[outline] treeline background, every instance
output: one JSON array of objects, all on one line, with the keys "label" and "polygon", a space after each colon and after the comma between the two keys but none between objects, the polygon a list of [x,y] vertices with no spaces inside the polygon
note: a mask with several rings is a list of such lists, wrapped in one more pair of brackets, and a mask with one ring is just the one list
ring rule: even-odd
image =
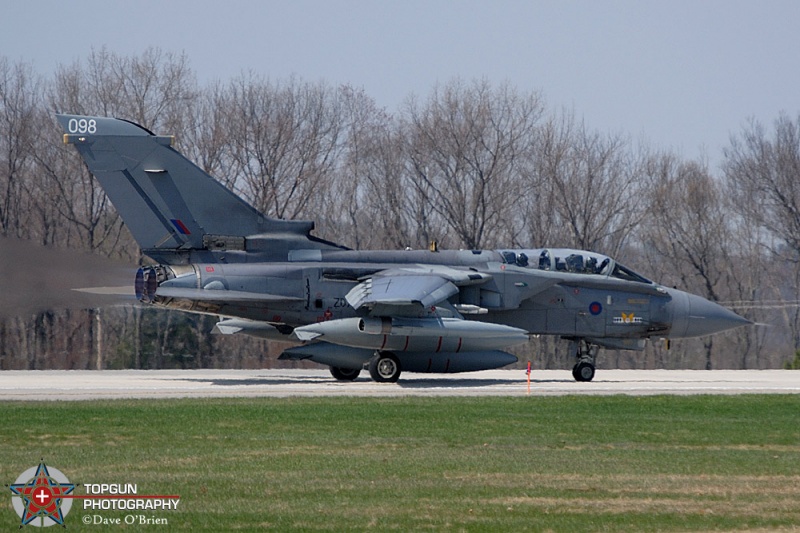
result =
[{"label": "treeline background", "polygon": [[[732,136],[716,168],[622,134],[590,130],[572,113],[549,105],[538,92],[482,80],[453,80],[432,88],[427,96],[410,96],[397,111],[385,110],[359,88],[293,79],[270,79],[246,73],[200,86],[186,56],[151,48],[138,56],[120,56],[102,49],[47,76],[34,71],[30,65],[0,56],[0,234],[54,248],[85,251],[135,265],[142,261],[140,251],[115,211],[72,147],[63,145],[55,112],[121,117],[160,134],[176,134],[176,149],[271,217],[316,220],[318,236],[358,249],[425,248],[432,239],[442,248],[499,248],[574,247],[608,254],[659,283],[687,290],[723,304],[760,325],[702,339],[649,343],[645,353],[602,350],[598,367],[643,368],[777,368],[797,362],[800,334],[800,116],[780,115],[770,125],[751,121]],[[282,345],[245,337],[211,335],[215,318],[124,305],[91,309],[7,310],[0,320],[0,369],[89,368],[254,368],[274,366]],[[574,362],[563,341],[543,336],[516,350],[523,364],[530,359],[536,368],[570,368]],[[81,274],[91,286],[91,268]]]}]

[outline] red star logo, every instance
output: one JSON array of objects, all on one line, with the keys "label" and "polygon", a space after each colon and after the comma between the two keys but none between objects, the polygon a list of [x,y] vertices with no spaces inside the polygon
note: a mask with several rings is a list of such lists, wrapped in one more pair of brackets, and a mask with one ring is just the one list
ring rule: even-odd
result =
[{"label": "red star logo", "polygon": [[26,483],[13,484],[9,486],[12,492],[23,500],[24,510],[21,520],[21,526],[27,525],[37,517],[49,518],[59,525],[64,525],[64,517],[61,509],[62,497],[71,493],[75,489],[75,484],[69,483],[61,483],[51,477],[45,464],[41,462],[36,470],[35,476]]}]

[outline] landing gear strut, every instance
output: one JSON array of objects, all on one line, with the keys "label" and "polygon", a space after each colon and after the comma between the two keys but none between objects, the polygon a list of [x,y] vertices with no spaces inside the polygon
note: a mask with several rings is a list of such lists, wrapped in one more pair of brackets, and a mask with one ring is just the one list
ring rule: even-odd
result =
[{"label": "landing gear strut", "polygon": [[599,346],[590,344],[583,339],[579,339],[570,341],[570,351],[575,354],[577,360],[575,365],[572,370],[572,374],[575,380],[579,382],[588,382],[592,380],[595,374],[595,368],[596,360],[599,350]]}]

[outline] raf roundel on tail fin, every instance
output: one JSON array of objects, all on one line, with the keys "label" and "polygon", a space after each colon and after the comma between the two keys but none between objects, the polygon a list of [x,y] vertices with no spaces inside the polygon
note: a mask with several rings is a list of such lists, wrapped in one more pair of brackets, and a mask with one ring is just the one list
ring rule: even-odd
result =
[{"label": "raf roundel on tail fin", "polygon": [[224,252],[228,261],[237,261],[235,251],[253,251],[263,260],[271,258],[284,259],[291,250],[306,249],[341,248],[334,244],[309,236],[314,223],[305,221],[285,221],[267,217],[219,183],[172,147],[174,138],[170,136],[159,136],[132,122],[114,118],[71,115],[56,115],[64,133],[64,142],[75,147],[91,172],[102,186],[145,254],[163,263],[182,263],[194,261],[216,262]]}]

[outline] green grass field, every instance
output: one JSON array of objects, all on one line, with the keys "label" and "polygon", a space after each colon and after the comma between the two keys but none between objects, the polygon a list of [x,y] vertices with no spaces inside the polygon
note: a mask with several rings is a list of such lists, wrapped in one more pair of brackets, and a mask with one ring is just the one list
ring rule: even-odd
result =
[{"label": "green grass field", "polygon": [[[168,525],[149,525],[148,530],[311,530],[640,531],[686,531],[800,528],[800,396],[397,398],[252,399],[2,403],[0,480],[7,485],[40,460],[64,472],[75,483],[136,483],[140,494],[180,494],[180,510],[144,513],[168,520]],[[79,499],[65,520],[69,530],[92,531],[125,527],[82,524],[84,514],[124,518],[126,511],[84,511]],[[0,508],[0,528],[16,528],[20,522],[11,505],[11,491],[3,486],[7,496]]]}]

